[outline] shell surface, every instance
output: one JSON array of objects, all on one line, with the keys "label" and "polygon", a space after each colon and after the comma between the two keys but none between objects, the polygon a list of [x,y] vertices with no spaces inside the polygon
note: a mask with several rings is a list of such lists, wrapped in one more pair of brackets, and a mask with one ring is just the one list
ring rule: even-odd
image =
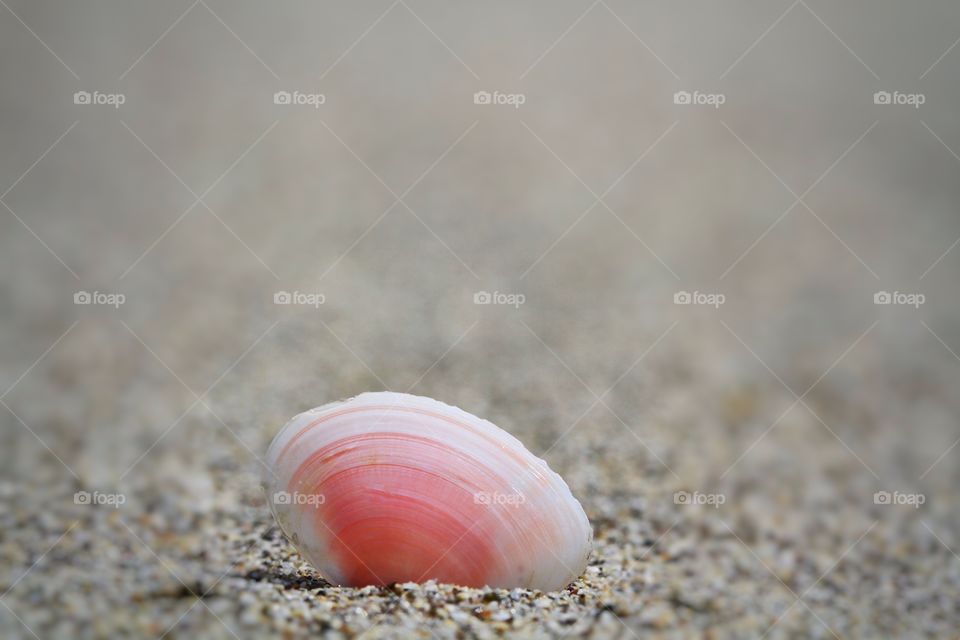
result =
[{"label": "shell surface", "polygon": [[561,589],[585,571],[593,534],[586,515],[562,478],[506,431],[467,412],[429,398],[389,392],[372,392],[310,410],[291,419],[275,438],[268,451],[265,484],[271,509],[285,535],[330,582],[352,586],[380,585],[398,582],[434,580],[476,587]]}]

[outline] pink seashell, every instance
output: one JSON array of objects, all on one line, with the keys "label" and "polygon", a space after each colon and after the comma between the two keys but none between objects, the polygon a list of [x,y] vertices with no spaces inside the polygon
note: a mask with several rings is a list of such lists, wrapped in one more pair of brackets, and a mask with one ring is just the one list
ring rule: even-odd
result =
[{"label": "pink seashell", "polygon": [[306,559],[333,583],[355,586],[434,580],[476,587],[561,589],[585,570],[593,535],[588,519],[563,479],[507,432],[464,411],[429,398],[389,392],[374,392],[326,405],[298,415],[286,424],[269,447],[266,461],[271,470],[265,481],[271,508],[282,530]]}]

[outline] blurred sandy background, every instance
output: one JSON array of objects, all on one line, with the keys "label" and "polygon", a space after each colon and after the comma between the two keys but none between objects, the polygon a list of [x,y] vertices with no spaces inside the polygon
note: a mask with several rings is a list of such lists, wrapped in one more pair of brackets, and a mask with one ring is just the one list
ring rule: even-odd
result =
[{"label": "blurred sandy background", "polygon": [[[960,5],[950,2],[482,2],[4,2],[0,18],[0,379],[0,629],[5,637],[226,637],[323,631],[342,634],[533,635],[776,637],[949,637],[960,624],[960,529],[957,515],[960,317],[956,286],[960,259],[960,45]],[[484,616],[452,597],[441,604],[466,616],[361,610],[388,597],[334,589],[335,608],[289,576],[311,575],[296,557],[281,566],[261,546],[292,553],[277,537],[257,489],[260,454],[288,416],[333,399],[382,388],[432,396],[490,419],[516,435],[566,478],[596,526],[598,554],[580,588],[543,609],[479,600],[512,617]],[[123,493],[122,507],[76,505],[75,491]],[[124,294],[122,307],[73,304],[77,291]],[[676,491],[725,496],[718,509],[674,504]],[[873,304],[879,290],[926,296],[920,307]],[[721,307],[673,304],[680,291],[724,294]],[[320,307],[273,304],[281,291],[323,294]],[[925,497],[922,507],[874,504],[877,490]],[[77,91],[124,95],[123,106],[73,104]],[[874,104],[876,91],[924,95],[923,106]],[[677,91],[724,95],[722,106],[674,104]],[[320,107],[273,103],[278,91],[324,95]],[[483,291],[524,295],[520,307],[473,304]],[[522,106],[474,104],[480,91],[524,95]]]}]

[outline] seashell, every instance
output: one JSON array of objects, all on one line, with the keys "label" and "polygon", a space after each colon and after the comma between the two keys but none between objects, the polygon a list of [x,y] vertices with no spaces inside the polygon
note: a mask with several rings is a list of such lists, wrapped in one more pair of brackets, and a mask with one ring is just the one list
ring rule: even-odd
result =
[{"label": "seashell", "polygon": [[359,586],[434,580],[474,587],[561,589],[584,572],[593,537],[587,516],[563,479],[507,432],[467,412],[429,398],[389,392],[372,392],[310,410],[293,418],[283,427],[268,449],[265,483],[272,512],[286,536],[326,579],[337,584]]}]

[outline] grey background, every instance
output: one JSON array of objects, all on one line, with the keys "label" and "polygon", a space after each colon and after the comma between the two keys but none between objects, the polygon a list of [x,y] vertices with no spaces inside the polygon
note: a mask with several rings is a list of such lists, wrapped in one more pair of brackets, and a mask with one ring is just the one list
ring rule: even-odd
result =
[{"label": "grey background", "polygon": [[[263,593],[243,572],[271,560],[243,555],[271,525],[257,488],[260,456],[281,424],[298,411],[366,390],[386,388],[432,396],[492,420],[516,435],[567,479],[594,522],[598,546],[583,600],[564,602],[573,626],[553,626],[559,603],[540,616],[514,611],[513,631],[526,634],[685,635],[709,628],[720,637],[943,635],[956,632],[960,542],[956,506],[960,328],[957,299],[960,172],[960,6],[951,2],[427,2],[4,2],[0,16],[0,330],[0,489],[0,627],[4,635],[157,636],[280,633],[287,622],[243,612],[304,594]],[[418,614],[365,617],[346,608],[330,613],[338,632],[449,634],[442,622]],[[75,490],[122,492],[128,501],[118,510],[74,505]],[[169,570],[214,591],[178,622],[192,600],[162,596],[180,588]],[[123,293],[120,309],[72,304],[78,290]],[[277,290],[323,293],[321,308],[273,305]],[[725,495],[719,510],[674,504],[680,490]],[[673,104],[679,90],[723,93],[721,108]],[[879,490],[924,494],[922,508],[873,504]],[[873,104],[879,90],[924,94],[921,108]],[[325,94],[321,108],[272,103],[280,90]],[[921,308],[872,303],[880,290],[925,294]],[[123,107],[73,104],[80,90],[124,94]],[[721,308],[672,303],[681,290],[724,294]],[[481,90],[524,94],[522,107],[473,104]],[[522,307],[473,304],[478,291],[522,293]],[[375,599],[348,590],[337,595],[364,608]],[[310,609],[292,631],[308,631],[321,614]],[[473,618],[472,634],[494,633],[490,622]]]}]

